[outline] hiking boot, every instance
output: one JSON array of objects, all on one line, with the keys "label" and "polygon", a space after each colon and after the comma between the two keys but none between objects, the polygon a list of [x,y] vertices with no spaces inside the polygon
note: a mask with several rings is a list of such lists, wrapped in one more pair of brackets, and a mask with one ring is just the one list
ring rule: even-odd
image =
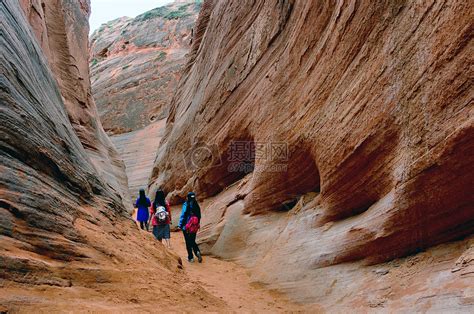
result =
[{"label": "hiking boot", "polygon": [[198,258],[198,262],[201,263],[202,263],[202,259],[203,260],[200,252],[196,252],[198,253],[196,254]]},{"label": "hiking boot", "polygon": [[195,262],[194,261],[194,259],[193,258],[189,259],[188,257],[188,262],[191,263]]}]

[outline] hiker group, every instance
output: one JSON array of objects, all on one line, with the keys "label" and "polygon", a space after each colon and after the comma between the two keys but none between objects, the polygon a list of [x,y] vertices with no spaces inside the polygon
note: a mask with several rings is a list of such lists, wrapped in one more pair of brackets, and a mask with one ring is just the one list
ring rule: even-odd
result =
[{"label": "hiker group", "polygon": [[[151,223],[153,236],[160,242],[164,239],[167,247],[171,249],[170,232],[170,227],[172,220],[170,205],[163,190],[159,189],[156,191],[155,198],[153,202],[147,197],[144,190],[140,189],[138,198],[135,203],[135,207],[137,211],[136,219],[139,223],[141,229],[148,231]],[[196,256],[200,264],[202,261],[202,256],[196,241],[196,236],[200,227],[201,211],[194,192],[188,192],[186,201],[183,204],[178,226],[182,231],[184,236],[189,262],[194,262],[194,256]]]}]

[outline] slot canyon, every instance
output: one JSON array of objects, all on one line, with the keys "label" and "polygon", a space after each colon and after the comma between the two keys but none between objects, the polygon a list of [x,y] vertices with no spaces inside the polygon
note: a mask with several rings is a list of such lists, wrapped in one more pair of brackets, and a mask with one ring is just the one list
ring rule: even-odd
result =
[{"label": "slot canyon", "polygon": [[[474,70],[474,7],[469,0],[179,0],[131,17],[117,17],[90,33],[89,17],[95,6],[92,0],[1,0],[0,157],[0,312],[257,312],[399,312],[472,313],[474,309]],[[134,204],[140,188],[153,200],[158,188],[166,191],[172,214],[171,250],[155,240],[151,232],[141,230],[134,219]],[[205,261],[188,263],[178,223],[182,205],[190,190],[196,193],[202,215],[197,240]]]}]

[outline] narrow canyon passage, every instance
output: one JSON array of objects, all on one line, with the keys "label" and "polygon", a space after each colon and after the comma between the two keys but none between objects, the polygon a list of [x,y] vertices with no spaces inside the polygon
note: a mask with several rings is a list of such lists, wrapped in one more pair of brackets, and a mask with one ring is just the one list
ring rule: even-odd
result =
[{"label": "narrow canyon passage", "polygon": [[165,119],[149,125],[142,129],[110,137],[125,165],[125,169],[128,179],[128,185],[132,201],[136,199],[139,188],[146,188],[149,180],[158,149],[165,123]]},{"label": "narrow canyon passage", "polygon": [[[0,27],[0,313],[35,312],[207,312],[218,313],[319,312],[474,313],[474,109],[473,68],[474,8],[468,0],[386,1],[352,0],[323,1],[267,0],[179,0],[126,17],[117,16],[90,32],[89,22],[96,0],[0,0]],[[132,216],[134,202],[141,187],[153,202],[158,189],[164,190],[176,225],[184,200],[194,191],[199,207],[191,199],[186,214],[199,216],[200,228],[196,238],[205,262],[187,263],[183,233],[171,232],[173,249],[168,250],[149,232],[141,230]],[[142,202],[140,216],[146,216],[150,204]]]},{"label": "narrow canyon passage", "polygon": [[[249,270],[242,266],[234,262],[220,259],[211,255],[205,255],[201,264],[196,259],[193,263],[187,262],[186,258],[187,254],[183,235],[181,231],[175,231],[171,233],[171,241],[172,245],[171,249],[167,249],[155,240],[151,233],[140,229],[139,235],[136,241],[140,238],[145,238],[150,243],[154,243],[157,247],[181,258],[184,272],[190,282],[197,285],[211,295],[223,302],[221,310],[237,312],[272,313],[277,312],[318,313],[323,311],[322,307],[317,304],[313,304],[309,303],[303,304],[296,303],[292,301],[285,295],[274,290],[269,289],[263,284],[251,279]],[[210,305],[206,304],[201,304],[192,311],[209,310]],[[172,210],[175,223],[179,219],[179,208],[175,207]],[[151,290],[153,288],[153,282],[149,282]],[[146,310],[149,307],[142,304]],[[132,218],[136,219],[135,212]]]}]

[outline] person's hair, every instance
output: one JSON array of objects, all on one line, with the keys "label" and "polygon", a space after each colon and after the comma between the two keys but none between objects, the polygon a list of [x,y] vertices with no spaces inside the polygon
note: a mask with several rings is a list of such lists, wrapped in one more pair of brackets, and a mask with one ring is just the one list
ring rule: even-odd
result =
[{"label": "person's hair", "polygon": [[139,197],[137,203],[137,205],[145,207],[149,206],[145,193],[145,191],[144,189],[140,189],[139,192]]},{"label": "person's hair", "polygon": [[200,207],[197,201],[194,193],[189,193],[187,196],[187,208],[190,210],[189,213],[193,213],[196,214],[200,212]]},{"label": "person's hair", "polygon": [[155,198],[153,205],[154,209],[155,209],[160,206],[166,207],[165,194],[163,190],[161,189],[159,189],[156,191]]}]

